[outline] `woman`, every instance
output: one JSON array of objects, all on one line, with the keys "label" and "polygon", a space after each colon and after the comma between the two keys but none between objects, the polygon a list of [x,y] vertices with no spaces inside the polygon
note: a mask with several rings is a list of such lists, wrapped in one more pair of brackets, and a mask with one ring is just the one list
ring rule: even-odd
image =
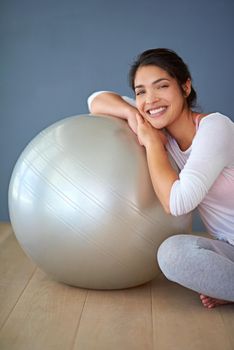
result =
[{"label": "woman", "polygon": [[[91,95],[88,101],[91,113],[96,114],[107,114],[126,119],[129,125],[138,137],[139,143],[145,147],[148,165],[154,189],[166,212],[176,216],[184,214],[198,207],[202,219],[208,231],[215,239],[206,238],[193,235],[174,235],[163,242],[158,251],[158,260],[160,268],[167,278],[199,293],[203,305],[208,308],[212,308],[218,305],[234,302],[234,123],[227,117],[219,113],[198,114],[193,108],[196,101],[196,93],[193,87],[190,73],[187,66],[175,52],[167,49],[152,49],[142,53],[134,63],[130,71],[130,81],[136,97],[136,106],[126,98],[110,92],[101,92]],[[179,175],[172,167],[168,158],[168,152],[172,155],[181,170]]]}]

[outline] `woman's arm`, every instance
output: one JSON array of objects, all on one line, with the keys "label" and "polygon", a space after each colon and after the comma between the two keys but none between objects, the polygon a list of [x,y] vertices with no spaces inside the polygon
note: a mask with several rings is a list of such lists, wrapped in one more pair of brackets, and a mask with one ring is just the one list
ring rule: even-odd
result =
[{"label": "woman's arm", "polygon": [[124,119],[127,121],[131,129],[136,133],[136,115],[137,111],[136,107],[126,101],[124,98],[117,94],[112,92],[108,92],[104,91],[106,92],[95,93],[89,97],[88,101],[90,112],[93,114],[111,115],[119,118]]},{"label": "woman's arm", "polygon": [[139,115],[137,115],[137,134],[140,144],[145,146],[148,165],[154,190],[158,197],[166,212],[175,216],[182,215],[191,211],[199,205],[206,195],[224,168],[230,164],[233,164],[233,148],[234,124],[227,118],[217,114],[204,118],[193,142],[193,147],[190,155],[184,167],[178,175],[171,165],[165,147],[165,143],[160,130],[155,129]]},{"label": "woman's arm", "polygon": [[[228,168],[233,166],[234,142],[233,144],[234,134],[234,124],[230,119],[218,113],[212,113],[212,114],[202,119],[198,130],[193,142],[192,150],[188,159],[184,167],[179,174],[179,180],[175,181],[172,187],[170,197],[170,211],[174,216],[182,215],[191,211],[201,203],[225,167]],[[222,181],[222,185],[219,191],[224,193],[227,190]],[[233,187],[230,186],[230,191],[233,191]]]},{"label": "woman's arm", "polygon": [[148,166],[151,179],[154,190],[166,213],[170,214],[170,193],[174,182],[179,178],[177,173],[170,163],[168,153],[165,147],[167,142],[167,138],[163,132],[154,128],[138,113],[136,117],[137,121],[137,133],[138,139],[140,144],[145,147]]}]

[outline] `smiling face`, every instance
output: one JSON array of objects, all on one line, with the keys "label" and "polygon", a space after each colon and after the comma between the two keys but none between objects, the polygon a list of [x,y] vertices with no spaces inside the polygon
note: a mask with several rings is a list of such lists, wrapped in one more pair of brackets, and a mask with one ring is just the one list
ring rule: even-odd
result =
[{"label": "smiling face", "polygon": [[140,66],[137,70],[135,77],[134,86],[136,97],[136,104],[139,111],[142,115],[145,118],[149,121],[151,125],[158,129],[167,127],[179,120],[181,116],[189,111],[186,101],[186,96],[191,92],[191,81],[187,80],[183,87],[180,87],[176,79],[172,77],[164,70],[159,67],[152,65],[147,65],[145,66]]}]

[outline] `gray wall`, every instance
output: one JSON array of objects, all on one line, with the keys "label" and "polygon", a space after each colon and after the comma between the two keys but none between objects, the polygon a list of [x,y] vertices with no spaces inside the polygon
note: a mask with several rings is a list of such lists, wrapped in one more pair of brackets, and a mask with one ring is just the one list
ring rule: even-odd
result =
[{"label": "gray wall", "polygon": [[[10,176],[15,162],[26,144],[41,130],[52,123],[64,117],[87,112],[86,99],[91,92],[100,89],[110,89],[125,94],[131,94],[127,81],[127,72],[134,57],[143,50],[154,47],[168,47],[174,49],[188,62],[194,78],[194,83],[200,97],[199,102],[205,112],[220,111],[234,118],[233,92],[234,54],[233,28],[234,6],[233,0],[198,0],[194,1],[184,0],[171,1],[141,0],[87,0],[83,2],[76,0],[0,0],[0,38],[1,42],[0,67],[0,116],[1,120],[0,137],[1,166],[0,171],[0,220],[8,220],[7,193]],[[199,230],[200,224],[197,217],[194,228]]]}]

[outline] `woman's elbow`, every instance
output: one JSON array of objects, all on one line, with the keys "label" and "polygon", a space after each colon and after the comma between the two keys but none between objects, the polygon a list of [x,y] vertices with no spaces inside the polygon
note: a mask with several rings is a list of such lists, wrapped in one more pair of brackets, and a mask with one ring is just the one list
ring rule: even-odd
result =
[{"label": "woman's elbow", "polygon": [[93,101],[92,104],[91,104],[89,109],[91,114],[98,114],[99,112],[99,111],[96,104],[95,105],[95,101]]},{"label": "woman's elbow", "polygon": [[174,211],[171,207],[171,209],[169,209],[169,214],[171,214],[171,215],[176,217],[185,215],[190,213],[194,210],[192,209],[188,210],[187,208],[187,210],[184,208],[178,208],[175,210]]},{"label": "woman's elbow", "polygon": [[99,92],[95,92],[90,95],[87,100],[88,107],[91,114],[99,113],[100,112],[99,103],[99,95],[103,93],[101,92],[97,91]]},{"label": "woman's elbow", "polygon": [[170,207],[170,203],[168,202],[163,202],[165,203],[161,203],[163,207],[163,208],[166,213],[176,217],[177,216],[181,216],[189,213],[190,211],[185,210],[181,210],[181,209],[176,211],[174,210]]}]

